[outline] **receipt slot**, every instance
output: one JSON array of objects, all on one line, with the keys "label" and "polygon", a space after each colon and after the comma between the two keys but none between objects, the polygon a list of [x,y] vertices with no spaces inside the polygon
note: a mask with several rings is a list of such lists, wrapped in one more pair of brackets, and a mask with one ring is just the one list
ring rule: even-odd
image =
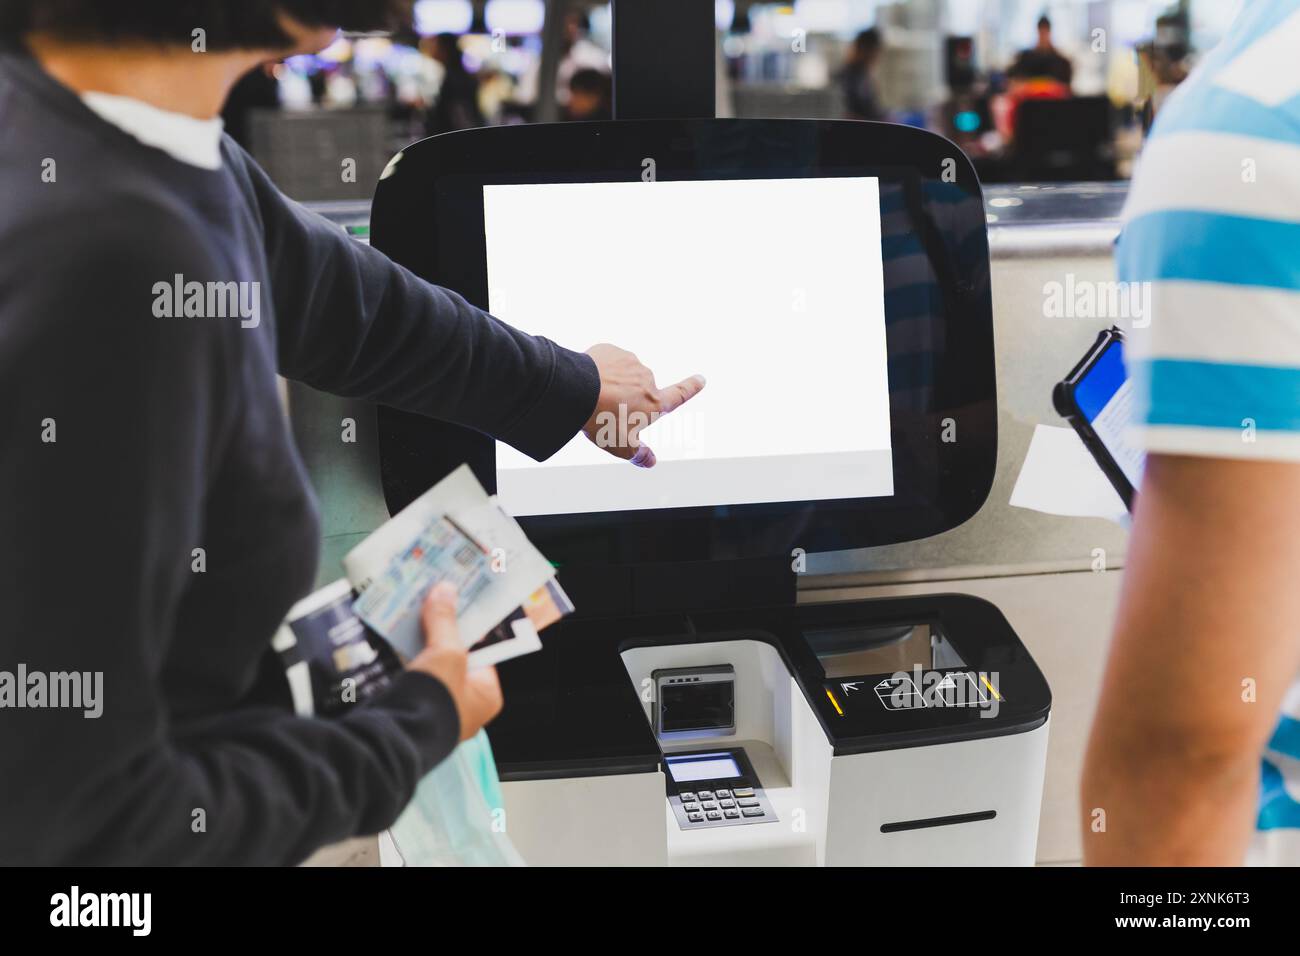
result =
[{"label": "receipt slot", "polygon": [[546,462],[536,462],[478,432],[383,408],[377,410],[383,492],[393,513],[465,461],[553,564],[578,611],[543,634],[543,650],[500,667],[506,709],[489,730],[502,779],[509,833],[526,860],[541,864],[1028,864],[1033,862],[1051,698],[1043,677],[997,608],[965,596],[803,604],[797,584],[809,553],[887,545],[948,532],[978,512],[992,485],[998,445],[988,245],[981,188],[969,162],[949,141],[917,129],[873,123],[697,118],[508,127],[451,133],[414,144],[391,162],[374,196],[371,242],[396,260],[519,328],[577,350],[607,340],[635,352],[665,383],[703,372],[709,384],[696,399],[642,431],[659,462],[647,471],[616,461],[581,435]]}]

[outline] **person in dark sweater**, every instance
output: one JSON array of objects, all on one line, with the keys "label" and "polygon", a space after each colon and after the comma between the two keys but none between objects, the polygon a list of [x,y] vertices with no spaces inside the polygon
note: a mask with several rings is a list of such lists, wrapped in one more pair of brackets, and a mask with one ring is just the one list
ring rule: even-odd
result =
[{"label": "person in dark sweater", "polygon": [[[363,397],[479,429],[541,460],[621,407],[648,413],[673,409],[701,388],[700,378],[662,389],[633,355],[605,344],[580,354],[510,328],[448,291],[430,285],[285,198],[214,120],[232,84],[262,62],[327,46],[337,28],[382,29],[406,4],[371,0],[0,0],[0,439],[0,864],[292,864],[332,841],[379,831],[395,821],[421,777],[500,710],[500,688],[491,669],[469,674],[455,627],[454,595],[432,594],[424,607],[429,646],[384,695],[333,720],[299,718],[253,694],[264,650],[287,610],[312,584],[319,547],[317,509],[278,400],[276,373],[343,395]],[[93,706],[59,707],[58,673],[103,678]],[[193,283],[232,294],[219,312],[169,291]],[[653,454],[632,435],[608,451],[644,467]]]}]

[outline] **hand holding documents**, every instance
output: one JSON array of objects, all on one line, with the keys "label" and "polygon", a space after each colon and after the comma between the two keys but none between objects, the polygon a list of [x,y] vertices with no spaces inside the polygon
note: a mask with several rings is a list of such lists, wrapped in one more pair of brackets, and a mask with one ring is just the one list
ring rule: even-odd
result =
[{"label": "hand holding documents", "polygon": [[353,607],[358,617],[406,657],[414,656],[424,646],[419,609],[424,596],[434,584],[446,580],[456,585],[459,593],[458,623],[462,639],[471,650],[470,667],[496,663],[540,648],[537,632],[573,610],[570,602],[555,580],[555,570],[526,538],[516,522],[489,498],[468,467],[464,465],[411,504],[344,557],[344,569],[359,595]]},{"label": "hand holding documents", "polygon": [[419,615],[424,597],[435,584],[446,580],[458,588],[458,632],[469,653],[469,668],[487,666],[541,649],[539,632],[573,611],[573,606],[555,578],[555,570],[526,538],[518,524],[489,497],[466,465],[461,467],[369,536],[343,559],[346,576],[294,605],[272,644],[285,663],[297,712],[329,715],[345,704],[363,700],[382,690],[401,665],[392,651],[411,659],[426,645]]}]

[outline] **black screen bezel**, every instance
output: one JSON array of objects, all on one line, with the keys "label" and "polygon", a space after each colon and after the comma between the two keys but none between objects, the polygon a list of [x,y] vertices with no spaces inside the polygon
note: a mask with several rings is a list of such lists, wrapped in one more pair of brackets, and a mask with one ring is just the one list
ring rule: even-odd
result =
[{"label": "black screen bezel", "polygon": [[[372,244],[422,277],[457,291],[479,307],[487,306],[481,185],[493,182],[641,181],[645,158],[654,158],[656,180],[840,176],[875,176],[902,199],[909,229],[898,236],[919,247],[930,274],[920,293],[924,308],[901,319],[886,300],[895,496],[891,497],[520,518],[527,534],[550,559],[562,565],[613,565],[786,556],[796,547],[808,552],[877,546],[928,537],[957,527],[977,512],[992,486],[996,460],[997,422],[988,244],[982,193],[974,168],[956,146],[936,134],[891,124],[812,120],[652,120],[502,127],[445,134],[415,143],[394,159],[378,185],[372,212]],[[387,504],[394,513],[462,462],[468,462],[489,491],[496,488],[493,441],[482,433],[382,407],[379,414],[381,469]],[[896,374],[918,355],[907,350],[918,341],[932,346],[920,354],[931,380],[923,389],[912,389],[902,404]],[[885,257],[886,290],[904,266]]]}]

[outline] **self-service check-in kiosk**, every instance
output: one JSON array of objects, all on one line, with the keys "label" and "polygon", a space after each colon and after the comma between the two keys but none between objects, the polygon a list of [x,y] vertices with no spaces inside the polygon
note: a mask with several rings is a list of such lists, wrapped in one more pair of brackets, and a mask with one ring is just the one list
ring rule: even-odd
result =
[{"label": "self-service check-in kiosk", "polygon": [[965,595],[807,605],[795,600],[807,553],[890,544],[946,532],[978,511],[992,483],[997,436],[988,246],[980,187],[969,161],[947,140],[916,129],[871,123],[693,118],[497,128],[449,134],[414,144],[390,164],[373,202],[372,242],[395,259],[518,327],[577,349],[608,340],[632,349],[667,382],[701,371],[710,383],[696,400],[642,432],[660,462],[644,472],[615,461],[581,436],[546,463],[536,463],[478,433],[380,408],[381,466],[386,498],[393,513],[465,460],[554,564],[578,611],[543,634],[543,651],[500,666],[506,709],[489,730],[503,784],[509,835],[532,864],[737,865],[1033,863],[1052,698],[1043,676],[998,609]]}]

